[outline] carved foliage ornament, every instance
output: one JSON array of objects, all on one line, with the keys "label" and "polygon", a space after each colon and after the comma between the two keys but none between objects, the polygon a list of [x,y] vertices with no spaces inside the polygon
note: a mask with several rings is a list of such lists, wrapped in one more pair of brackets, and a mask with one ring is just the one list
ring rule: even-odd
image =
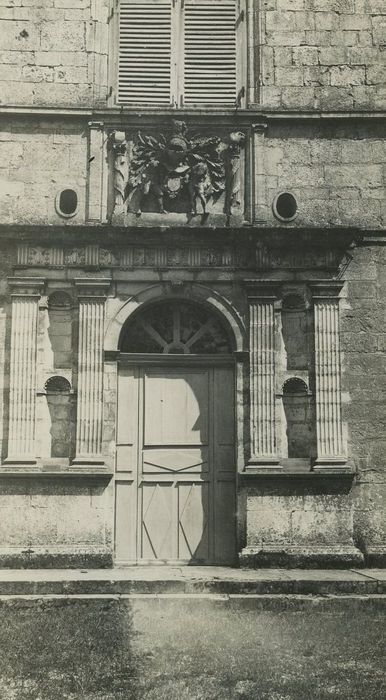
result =
[{"label": "carved foliage ornament", "polygon": [[[234,209],[240,206],[240,154],[245,142],[245,135],[241,132],[233,132],[225,139],[215,136],[189,135],[185,122],[173,120],[171,133],[167,135],[161,134],[157,137],[139,132],[133,146],[130,158],[127,182],[124,188],[124,197],[129,212],[141,215],[145,198],[150,194],[155,201],[159,213],[168,213],[168,208],[187,214],[188,220],[198,214],[198,207],[204,221],[208,218],[207,205],[211,199],[214,203],[225,192],[225,200],[224,209],[229,221]],[[120,135],[120,139],[113,138],[114,166],[114,184],[116,195],[116,205],[120,204],[122,200],[124,170],[122,159],[127,151],[127,141]]]}]

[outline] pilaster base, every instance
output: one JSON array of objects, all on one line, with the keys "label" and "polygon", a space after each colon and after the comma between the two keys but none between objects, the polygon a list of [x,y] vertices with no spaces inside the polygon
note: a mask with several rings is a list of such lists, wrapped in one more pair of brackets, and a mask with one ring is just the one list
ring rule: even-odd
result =
[{"label": "pilaster base", "polygon": [[353,545],[346,545],[298,546],[282,544],[281,545],[264,542],[262,546],[252,546],[244,548],[239,555],[239,564],[243,568],[285,567],[290,568],[346,568],[363,566],[365,561],[363,553]]},{"label": "pilaster base", "polygon": [[105,465],[105,461],[103,457],[99,456],[86,456],[80,455],[76,456],[72,462],[73,465],[79,465],[90,466],[101,465],[101,466]]},{"label": "pilaster base", "polygon": [[312,471],[317,473],[346,474],[353,473],[353,469],[351,465],[347,463],[347,459],[344,457],[338,458],[318,458],[312,467]]},{"label": "pilaster base", "polygon": [[37,464],[37,460],[35,457],[28,455],[17,455],[13,456],[9,456],[4,460],[4,464],[22,464],[24,465]]},{"label": "pilaster base", "polygon": [[364,547],[364,554],[365,558],[366,566],[380,568],[386,568],[386,541],[384,544],[372,545]]},{"label": "pilaster base", "polygon": [[279,460],[276,456],[268,457],[252,456],[249,460],[246,466],[245,473],[281,473],[283,470],[283,466],[279,464]]}]

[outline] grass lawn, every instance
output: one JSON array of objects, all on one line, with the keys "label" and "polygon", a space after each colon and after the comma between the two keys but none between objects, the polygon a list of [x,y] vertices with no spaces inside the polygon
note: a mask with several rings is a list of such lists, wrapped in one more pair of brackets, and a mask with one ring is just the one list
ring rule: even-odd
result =
[{"label": "grass lawn", "polygon": [[198,598],[189,602],[185,600],[163,601],[138,599],[124,600],[2,600],[0,607],[0,700],[221,700],[233,699],[280,700],[381,700],[386,697],[385,613],[369,604],[342,606],[338,603],[330,610],[312,606],[265,610],[253,605],[236,606]]}]

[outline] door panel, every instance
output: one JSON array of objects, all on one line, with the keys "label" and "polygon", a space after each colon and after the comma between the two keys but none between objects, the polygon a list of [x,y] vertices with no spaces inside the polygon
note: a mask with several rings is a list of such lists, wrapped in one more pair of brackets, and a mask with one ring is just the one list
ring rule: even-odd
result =
[{"label": "door panel", "polygon": [[193,449],[158,449],[156,448],[143,450],[143,474],[156,473],[177,473],[181,474],[185,473],[195,473],[199,474],[208,472],[209,468],[208,459],[208,447]]},{"label": "door panel", "polygon": [[204,370],[180,371],[166,370],[150,370],[146,371],[144,383],[144,404],[145,408],[144,427],[144,445],[148,446],[159,445],[206,445],[208,441],[208,410],[209,406],[208,385],[208,372]]},{"label": "door panel", "polygon": [[120,373],[118,385],[118,404],[117,441],[117,459],[116,468],[118,472],[126,473],[135,471],[137,467],[137,463],[138,415],[139,384],[138,380],[139,372],[137,368],[130,367],[120,368]]},{"label": "door panel", "polygon": [[[198,563],[233,563],[235,558],[235,458],[234,435],[234,380],[232,368],[173,367],[123,368],[119,383],[117,464],[116,499],[116,546],[117,558],[121,563],[125,561],[124,550],[126,549],[126,561]],[[125,529],[130,528],[130,535]]]},{"label": "door panel", "polygon": [[213,462],[214,474],[214,546],[216,563],[228,564],[234,562],[236,550],[236,529],[235,525],[236,499],[235,479],[236,477],[235,458],[234,384],[234,377],[228,368],[215,368],[213,396],[214,412]]},{"label": "door panel", "polygon": [[209,513],[209,484],[187,483],[180,483],[178,486],[178,518],[179,522],[178,541],[178,559],[190,561],[193,560],[205,562],[209,560],[209,529],[208,525]]},{"label": "door panel", "polygon": [[133,481],[116,480],[115,485],[115,557],[116,563],[126,563],[135,561],[137,548],[136,538],[137,532],[137,516],[136,512],[137,506],[137,488]]},{"label": "door panel", "polygon": [[173,520],[173,485],[168,483],[149,483],[143,482],[139,489],[140,499],[141,527],[140,534],[140,558],[147,560],[170,560],[174,558],[174,532],[175,528]]},{"label": "door panel", "polygon": [[227,445],[233,448],[235,443],[234,434],[235,430],[234,415],[234,392],[233,373],[227,368],[215,368],[214,395],[215,423],[215,435],[216,445]]},{"label": "door panel", "polygon": [[236,543],[235,516],[235,485],[234,480],[230,481],[223,481],[217,480],[214,491],[214,531],[215,541],[214,545],[215,553],[215,560],[217,564],[229,565],[235,563]]}]

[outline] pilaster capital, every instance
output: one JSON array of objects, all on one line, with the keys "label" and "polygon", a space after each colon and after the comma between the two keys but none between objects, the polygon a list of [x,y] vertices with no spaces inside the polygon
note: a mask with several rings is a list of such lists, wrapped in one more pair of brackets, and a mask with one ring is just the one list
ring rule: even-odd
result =
[{"label": "pilaster capital", "polygon": [[271,280],[247,280],[242,281],[247,292],[248,300],[253,301],[261,300],[262,301],[270,301],[274,302],[278,299],[281,286],[281,283]]},{"label": "pilaster capital", "polygon": [[111,281],[109,278],[74,278],[74,284],[77,291],[78,298],[79,300],[90,299],[96,301],[104,301],[106,298],[110,287]]},{"label": "pilaster capital", "polygon": [[8,284],[11,289],[11,296],[36,297],[40,297],[43,293],[46,280],[44,278],[30,277],[23,277],[8,277]]},{"label": "pilaster capital", "polygon": [[344,285],[344,281],[330,280],[321,280],[310,284],[309,285],[312,295],[313,300],[315,301],[328,299],[333,300],[338,300],[342,289]]},{"label": "pilaster capital", "polygon": [[127,152],[127,144],[126,133],[123,131],[115,130],[110,133],[109,142],[114,153],[116,157],[125,156]]},{"label": "pilaster capital", "polygon": [[252,131],[253,133],[258,135],[265,136],[266,132],[268,128],[268,123],[266,122],[257,122],[252,124]]},{"label": "pilaster capital", "polygon": [[99,130],[103,130],[104,126],[104,122],[102,121],[90,121],[89,120],[88,125],[90,129]]}]

